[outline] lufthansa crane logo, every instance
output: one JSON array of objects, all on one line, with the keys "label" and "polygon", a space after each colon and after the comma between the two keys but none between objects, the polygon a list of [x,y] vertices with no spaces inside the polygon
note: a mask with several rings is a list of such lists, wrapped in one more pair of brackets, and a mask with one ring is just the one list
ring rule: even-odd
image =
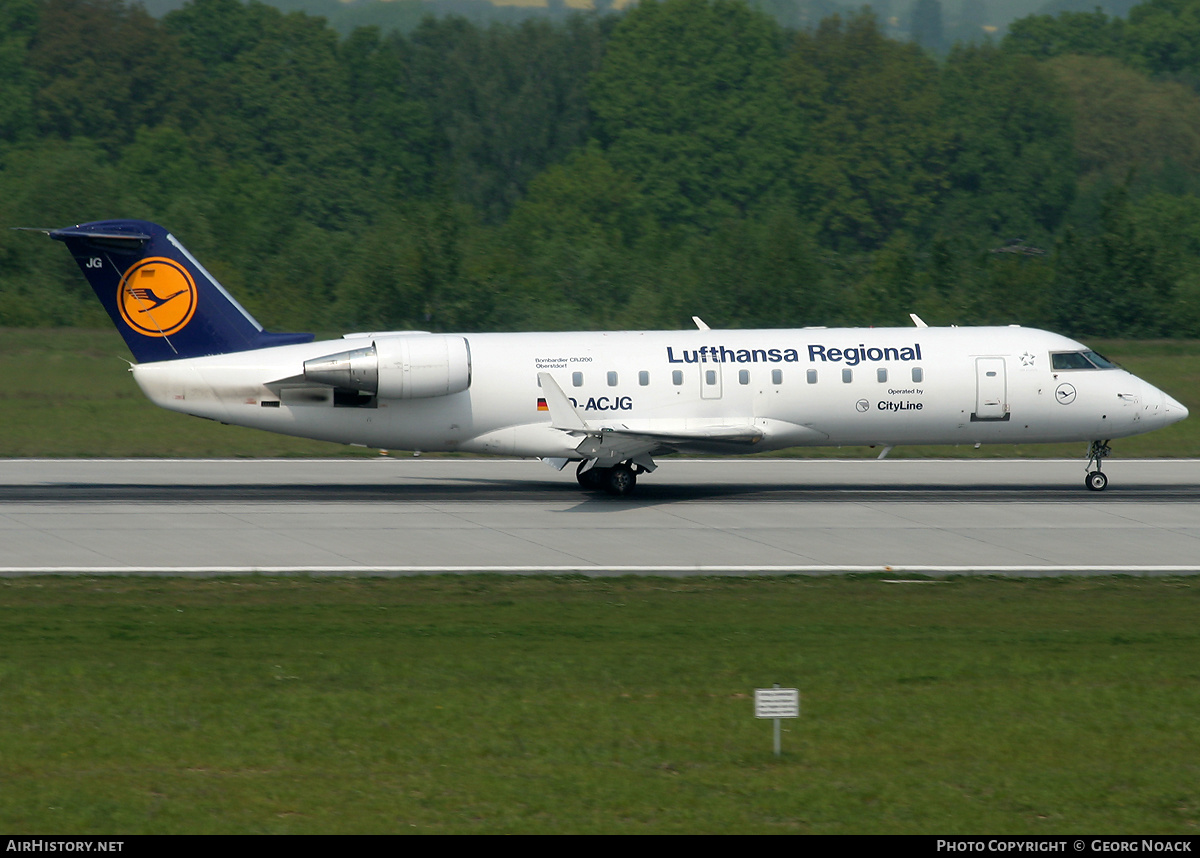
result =
[{"label": "lufthansa crane logo", "polygon": [[181,264],[168,258],[152,257],[138,262],[125,272],[118,288],[118,304],[123,319],[132,329],[145,336],[156,337],[168,336],[182,330],[190,321],[196,309],[198,291],[192,276]]}]

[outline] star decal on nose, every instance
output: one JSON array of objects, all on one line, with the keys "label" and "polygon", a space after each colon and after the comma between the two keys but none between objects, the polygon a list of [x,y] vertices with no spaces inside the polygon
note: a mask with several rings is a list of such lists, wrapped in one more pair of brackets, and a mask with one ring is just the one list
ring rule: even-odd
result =
[{"label": "star decal on nose", "polygon": [[1029,367],[1034,365],[1035,356],[1027,351],[1020,356],[1022,366]]}]

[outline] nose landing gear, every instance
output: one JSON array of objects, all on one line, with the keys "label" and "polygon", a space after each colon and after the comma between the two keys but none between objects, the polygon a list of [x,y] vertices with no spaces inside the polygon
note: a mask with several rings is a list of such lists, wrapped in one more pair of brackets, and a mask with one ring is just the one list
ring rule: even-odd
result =
[{"label": "nose landing gear", "polygon": [[[1102,460],[1111,453],[1111,449],[1107,441],[1097,441],[1092,442],[1089,448],[1089,457],[1087,465],[1089,471],[1085,479],[1085,486],[1092,491],[1103,491],[1107,487],[1108,479],[1102,472]],[[1089,469],[1094,461],[1096,466],[1094,471]]]}]

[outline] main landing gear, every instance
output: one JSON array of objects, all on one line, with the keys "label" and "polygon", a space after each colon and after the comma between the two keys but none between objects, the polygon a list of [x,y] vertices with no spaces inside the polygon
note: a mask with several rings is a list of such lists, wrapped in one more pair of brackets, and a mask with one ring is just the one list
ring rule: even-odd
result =
[{"label": "main landing gear", "polygon": [[1096,467],[1094,471],[1089,470],[1085,479],[1085,484],[1088,489],[1094,491],[1103,491],[1107,487],[1108,479],[1102,472],[1102,460],[1111,453],[1111,449],[1107,441],[1093,441],[1089,448],[1089,457],[1087,465],[1089,469],[1094,461]]},{"label": "main landing gear", "polygon": [[576,476],[580,486],[589,491],[604,491],[615,496],[627,496],[635,489],[637,474],[644,470],[639,466],[624,462],[611,467],[594,466],[585,470],[588,460],[579,463]]}]

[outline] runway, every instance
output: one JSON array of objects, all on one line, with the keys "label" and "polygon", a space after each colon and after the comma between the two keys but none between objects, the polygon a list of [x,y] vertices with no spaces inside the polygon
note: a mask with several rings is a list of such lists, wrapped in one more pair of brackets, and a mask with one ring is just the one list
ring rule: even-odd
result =
[{"label": "runway", "polygon": [[1194,574],[1200,568],[1200,460],[1109,460],[1105,469],[1112,482],[1103,494],[1085,490],[1083,460],[664,460],[656,473],[642,476],[635,496],[624,500],[580,491],[571,467],[559,473],[536,461],[384,458],[339,460],[0,460],[0,575],[59,574],[414,574],[476,571],[602,575],[809,574],[864,572],[931,575]]}]

